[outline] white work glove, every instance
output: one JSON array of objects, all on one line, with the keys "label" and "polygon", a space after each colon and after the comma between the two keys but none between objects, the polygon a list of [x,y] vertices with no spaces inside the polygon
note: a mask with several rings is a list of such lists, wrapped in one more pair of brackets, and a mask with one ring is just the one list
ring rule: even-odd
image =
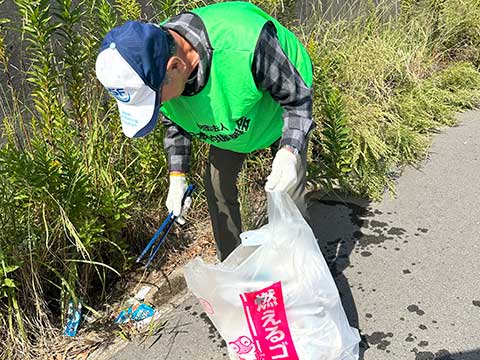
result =
[{"label": "white work glove", "polygon": [[268,192],[272,192],[276,191],[281,192],[286,192],[296,184],[297,180],[297,172],[296,168],[297,160],[297,156],[293,152],[283,146],[276,154],[272,164],[272,170],[270,174],[267,178],[265,189]]},{"label": "white work glove", "polygon": [[184,202],[182,207],[182,200],[187,189],[187,184],[185,174],[176,173],[170,175],[170,182],[169,189],[166,201],[166,205],[169,212],[173,212],[173,215],[177,217],[176,222],[181,225],[185,224],[184,216],[189,208],[192,202],[191,197],[187,197]]}]

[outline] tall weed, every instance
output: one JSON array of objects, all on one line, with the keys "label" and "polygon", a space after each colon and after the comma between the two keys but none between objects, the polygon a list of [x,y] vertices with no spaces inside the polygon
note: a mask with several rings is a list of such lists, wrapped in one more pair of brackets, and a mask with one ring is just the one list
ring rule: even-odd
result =
[{"label": "tall weed", "polygon": [[[144,211],[145,205],[157,206],[164,196],[166,163],[161,146],[161,132],[148,138],[130,142],[122,136],[115,105],[106,95],[93,73],[93,65],[101,37],[116,24],[117,19],[133,13],[117,14],[108,2],[91,0],[76,2],[68,0],[34,1],[16,0],[18,10],[23,20],[19,35],[23,37],[28,61],[24,76],[29,80],[33,107],[28,107],[28,101],[19,98],[10,82],[2,87],[4,93],[11,95],[14,102],[2,100],[2,106],[7,109],[3,129],[4,144],[0,146],[0,182],[2,189],[0,204],[0,340],[6,357],[24,359],[34,356],[42,346],[36,341],[63,325],[66,306],[71,299],[92,305],[105,298],[113,278],[130,266],[130,245],[147,233],[145,225],[151,215]],[[12,70],[6,50],[2,47],[3,72],[8,76]]]},{"label": "tall weed", "polygon": [[[464,34],[458,30],[452,29],[445,25],[446,9],[457,8],[453,1],[429,2],[404,4],[404,11],[398,18],[387,21],[378,8],[371,8],[353,20],[327,21],[320,17],[313,21],[312,35],[306,40],[315,65],[315,72],[322,75],[315,78],[316,97],[314,105],[320,127],[313,135],[313,142],[323,146],[323,150],[312,149],[319,159],[312,166],[311,173],[318,182],[318,175],[330,183],[335,179],[347,191],[379,200],[385,189],[394,190],[393,181],[403,165],[416,163],[424,157],[428,149],[431,134],[442,126],[454,124],[454,112],[477,106],[480,98],[479,75],[474,62],[451,62],[450,52],[445,50],[446,45],[453,34]],[[336,118],[343,118],[341,133],[351,138],[351,148],[339,147],[332,151],[331,144],[337,141],[338,134],[331,132],[331,121]],[[331,157],[338,158],[344,156],[347,160],[349,171],[331,172]],[[328,103],[324,98],[332,95],[329,84],[334,84],[340,91],[333,96],[338,98],[338,106],[328,113]],[[462,5],[477,13],[475,1],[465,1]]]}]

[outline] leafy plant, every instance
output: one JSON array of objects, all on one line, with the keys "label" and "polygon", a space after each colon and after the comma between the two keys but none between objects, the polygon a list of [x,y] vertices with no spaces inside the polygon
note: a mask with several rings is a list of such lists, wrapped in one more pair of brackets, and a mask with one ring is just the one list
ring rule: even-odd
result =
[{"label": "leafy plant", "polygon": [[115,2],[115,6],[116,10],[120,13],[120,18],[125,21],[130,20],[139,20],[141,17],[141,5],[135,0],[116,0]]}]

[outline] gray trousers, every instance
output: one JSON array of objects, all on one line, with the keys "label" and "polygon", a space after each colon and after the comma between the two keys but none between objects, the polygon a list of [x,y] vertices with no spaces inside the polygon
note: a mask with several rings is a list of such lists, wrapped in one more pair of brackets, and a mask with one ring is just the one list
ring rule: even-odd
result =
[{"label": "gray trousers", "polygon": [[[206,194],[217,250],[217,256],[221,262],[225,260],[228,256],[240,243],[240,238],[239,236],[242,231],[242,225],[238,198],[237,179],[244,160],[247,154],[239,153],[210,146],[209,157],[204,179]],[[297,171],[298,177],[297,184],[288,192],[302,213],[306,214],[306,208],[304,198],[304,191],[306,183],[306,163],[307,143],[297,159]],[[276,154],[279,144],[279,140],[271,146],[272,154]]]}]

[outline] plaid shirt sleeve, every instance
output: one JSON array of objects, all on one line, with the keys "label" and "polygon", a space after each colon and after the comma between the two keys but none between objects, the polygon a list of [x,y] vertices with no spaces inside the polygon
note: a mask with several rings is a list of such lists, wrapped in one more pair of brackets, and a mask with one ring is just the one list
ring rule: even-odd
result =
[{"label": "plaid shirt sleeve", "polygon": [[[164,26],[177,32],[189,41],[200,55],[200,61],[195,79],[187,82],[184,95],[192,95],[202,89],[209,72],[209,62],[211,58],[211,51],[209,48],[205,28],[199,17],[191,13],[182,13],[170,19]],[[167,154],[168,162],[170,171],[188,172],[191,158],[191,136],[180,127],[164,116],[162,122],[166,129],[164,140],[164,148]]]},{"label": "plaid shirt sleeve", "polygon": [[180,127],[164,116],[162,116],[162,122],[166,129],[164,139],[164,148],[167,154],[168,164],[170,172],[175,171],[187,173],[189,169],[191,154],[191,136]]},{"label": "plaid shirt sleeve", "polygon": [[262,31],[256,47],[252,67],[252,73],[258,87],[270,93],[273,98],[283,107],[284,111],[283,117],[284,123],[280,145],[291,145],[302,151],[305,144],[307,135],[315,126],[312,120],[312,104],[313,90],[306,85],[301,76],[286,55],[281,47],[277,37],[275,28],[272,23],[267,23]]}]

